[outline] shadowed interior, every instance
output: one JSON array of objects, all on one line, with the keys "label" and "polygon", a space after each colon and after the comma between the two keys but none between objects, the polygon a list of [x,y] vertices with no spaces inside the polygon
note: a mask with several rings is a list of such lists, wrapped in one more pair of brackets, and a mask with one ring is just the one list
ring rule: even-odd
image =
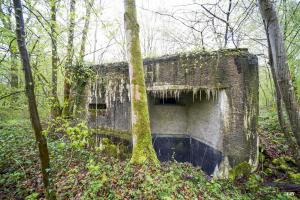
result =
[{"label": "shadowed interior", "polygon": [[197,166],[201,166],[203,170],[209,174],[213,173],[215,168],[222,161],[222,148],[221,119],[220,98],[212,98],[208,99],[207,95],[203,92],[196,95],[191,92],[188,92],[178,98],[173,98],[169,97],[161,98],[148,97],[149,101],[149,105],[151,128],[153,135],[153,145],[156,151],[159,160],[164,161],[172,160],[173,159],[180,162],[189,162]]}]

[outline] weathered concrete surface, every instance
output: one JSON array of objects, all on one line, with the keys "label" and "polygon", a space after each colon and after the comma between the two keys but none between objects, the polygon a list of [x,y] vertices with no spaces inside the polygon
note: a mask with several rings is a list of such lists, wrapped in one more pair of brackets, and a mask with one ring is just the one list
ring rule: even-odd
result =
[{"label": "weathered concrete surface", "polygon": [[[201,102],[199,98],[195,98],[193,103],[191,95],[190,97],[188,105],[188,115],[187,119],[188,121],[188,125],[187,134],[196,139],[212,147],[217,150],[222,151],[223,149],[222,121],[220,111],[221,110],[220,105],[220,98],[212,99],[208,100],[206,95],[202,95]],[[223,93],[221,90],[218,94],[219,95]]]},{"label": "weathered concrete surface", "polygon": [[[210,53],[206,52],[189,53],[144,60],[145,78],[147,87],[149,108],[152,133],[158,136],[168,138],[172,137],[181,138],[191,138],[189,146],[184,148],[189,149],[190,162],[204,167],[203,159],[207,161],[206,167],[211,172],[211,168],[215,165],[214,174],[226,175],[228,169],[246,160],[254,166],[257,159],[257,140],[256,128],[258,112],[258,79],[257,58],[244,49],[224,50]],[[92,81],[90,104],[105,105],[107,109],[91,109],[89,123],[91,127],[112,129],[118,131],[130,131],[130,95],[128,91],[129,85],[127,63],[115,63],[92,67],[97,75]],[[209,150],[210,154],[198,153]]]},{"label": "weathered concrete surface", "polygon": [[171,135],[176,134],[178,135],[187,134],[187,111],[185,106],[171,105],[156,105],[150,104],[149,109],[150,110],[151,128],[152,132],[158,134],[164,134]]}]

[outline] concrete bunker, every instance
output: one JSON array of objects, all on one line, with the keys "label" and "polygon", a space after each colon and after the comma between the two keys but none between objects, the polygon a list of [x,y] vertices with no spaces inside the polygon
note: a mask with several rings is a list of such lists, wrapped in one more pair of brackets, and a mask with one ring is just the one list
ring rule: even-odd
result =
[{"label": "concrete bunker", "polygon": [[[228,170],[244,161],[255,167],[257,158],[258,140],[256,132],[256,127],[258,112],[258,80],[257,57],[251,54],[245,49],[235,49],[233,50],[224,50],[213,52],[201,52],[180,54],[144,60],[144,67],[145,79],[147,87],[150,118],[153,141],[153,145],[160,160],[165,161],[173,159],[182,162],[189,162],[200,167],[209,174],[227,176]],[[103,133],[107,132],[130,136],[130,101],[128,71],[128,65],[124,62],[93,66],[95,73],[91,86],[91,93],[89,103],[89,126],[99,130]]]}]

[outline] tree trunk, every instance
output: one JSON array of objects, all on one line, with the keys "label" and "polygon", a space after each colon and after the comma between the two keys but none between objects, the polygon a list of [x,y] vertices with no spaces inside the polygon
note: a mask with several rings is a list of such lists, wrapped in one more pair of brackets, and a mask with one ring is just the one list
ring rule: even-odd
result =
[{"label": "tree trunk", "polygon": [[[9,48],[11,59],[12,64],[11,65],[11,87],[14,91],[15,90],[17,89],[19,85],[18,70],[17,58],[16,54],[17,49],[15,40]],[[11,21],[12,9],[13,8],[9,9],[8,29],[12,32],[13,32],[13,29]],[[13,101],[15,101],[17,98],[17,96],[12,96],[14,97]],[[11,0],[10,3],[11,5]]]},{"label": "tree trunk", "polygon": [[157,164],[159,163],[152,145],[152,141],[148,108],[146,88],[145,84],[142,58],[140,45],[139,34],[139,26],[137,21],[136,12],[135,0],[124,0],[125,13],[124,14],[125,29],[127,45],[127,49],[129,62],[130,88],[131,100],[131,115],[133,146],[133,150],[131,159],[131,163],[136,164],[141,164],[147,162]]},{"label": "tree trunk", "polygon": [[60,105],[57,94],[57,82],[58,62],[57,43],[57,33],[56,26],[57,28],[56,15],[57,10],[56,5],[56,0],[52,0],[50,1],[51,13],[51,35],[52,55],[52,93],[51,112],[52,118],[55,118],[61,115],[61,110]]},{"label": "tree trunk", "polygon": [[[8,46],[9,46],[9,52],[11,61],[10,76],[10,86],[12,90],[12,92],[16,91],[16,89],[18,89],[19,82],[18,73],[18,67],[16,55],[16,41],[13,40]],[[11,5],[11,1],[6,2],[10,4],[10,8],[8,8],[8,14],[6,15],[2,9],[1,5],[0,8],[0,14],[4,16],[0,18],[4,28],[13,33],[14,31],[12,27],[11,19],[12,11]],[[12,99],[11,99],[13,102],[16,101],[17,97],[17,95],[12,95]],[[4,5],[4,2],[0,1],[0,3],[3,3]]]},{"label": "tree trunk", "polygon": [[43,177],[43,183],[46,191],[46,195],[48,199],[55,199],[54,191],[50,189],[51,186],[49,180],[49,176],[50,162],[47,144],[46,139],[42,133],[42,129],[37,108],[34,89],[34,82],[30,65],[28,52],[27,51],[25,40],[24,21],[21,0],[13,0],[14,4],[16,24],[16,34],[18,45],[19,50],[22,62],[25,78],[26,93],[28,100],[29,109],[31,122],[33,127],[39,151],[39,155],[41,163],[41,169]]},{"label": "tree trunk", "polygon": [[[279,87],[277,80],[273,63],[272,53],[271,52],[270,41],[268,36],[267,34],[268,48],[269,62],[271,70],[272,78],[274,83],[275,89],[276,103],[278,120],[282,131],[283,131],[285,137],[288,144],[289,144],[293,151],[293,157],[295,160],[298,167],[300,168],[300,159],[299,148],[297,144],[297,143],[294,142],[293,138],[294,137],[290,134],[288,125],[286,122],[284,118],[284,115],[282,107],[282,99]],[[266,29],[266,24],[265,27]]]},{"label": "tree trunk", "polygon": [[85,0],[86,4],[86,14],[84,27],[82,33],[82,40],[79,55],[79,63],[83,63],[83,61],[85,54],[85,49],[87,37],[88,32],[89,28],[90,17],[91,15],[91,10],[94,4],[94,0]]},{"label": "tree trunk", "polygon": [[64,108],[63,113],[65,117],[69,117],[72,109],[70,105],[71,86],[72,78],[72,64],[74,52],[74,41],[73,43],[74,38],[75,20],[75,8],[76,0],[71,0],[70,5],[69,23],[68,36],[67,52],[65,70],[64,90]]},{"label": "tree trunk", "polygon": [[[76,76],[76,84],[74,84],[74,90],[76,91],[75,96],[76,94],[75,100],[75,104],[74,109],[75,107],[75,113],[76,117],[82,116],[80,117],[84,119],[86,118],[87,110],[87,102],[88,98],[87,98],[89,86],[88,81],[89,77],[87,77],[89,73],[87,72],[83,75],[77,74],[80,76]],[[88,31],[89,29],[89,25],[91,13],[91,10],[94,4],[94,0],[86,0],[86,14],[84,27],[82,33],[82,38],[78,62],[79,67],[83,66],[84,64],[85,49]],[[85,70],[84,67],[83,70]]]},{"label": "tree trunk", "polygon": [[[274,187],[278,188],[280,192],[291,192],[300,193],[300,185],[298,184],[289,183],[283,182],[265,182],[261,184],[263,185],[261,186],[268,187]],[[296,196],[297,198],[297,195]]]},{"label": "tree trunk", "polygon": [[276,11],[273,4],[270,0],[258,0],[259,5],[261,14],[265,24],[267,32],[266,33],[269,39],[275,75],[281,96],[285,106],[289,119],[292,131],[297,141],[298,147],[300,144],[300,111],[292,83],[286,57],[283,36],[279,23]]},{"label": "tree trunk", "polygon": [[224,37],[224,48],[226,48],[228,43],[228,39],[229,27],[229,20],[231,12],[232,2],[232,0],[229,0],[228,10],[226,14],[226,23],[227,21],[226,25]]},{"label": "tree trunk", "polygon": [[[16,60],[16,55],[13,49],[8,50],[10,51],[11,61],[12,62],[11,65],[11,77],[10,84],[12,89],[15,90],[17,89],[19,85],[18,70],[18,66]],[[14,96],[14,98],[17,98],[17,96]],[[11,99],[14,101],[17,99]]]}]

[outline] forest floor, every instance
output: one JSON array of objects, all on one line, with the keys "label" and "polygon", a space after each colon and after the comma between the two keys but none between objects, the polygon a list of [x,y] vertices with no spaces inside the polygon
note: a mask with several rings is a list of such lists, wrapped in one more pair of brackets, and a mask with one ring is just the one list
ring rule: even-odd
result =
[{"label": "forest floor", "polygon": [[[276,124],[273,123],[274,115],[269,114],[261,118],[262,123],[259,130],[261,135],[260,162],[257,172],[249,173],[241,171],[235,177],[228,180],[217,180],[206,175],[198,168],[186,163],[169,162],[163,163],[159,166],[133,166],[129,164],[128,155],[121,155],[110,142],[106,140],[106,148],[82,148],[85,144],[79,141],[85,141],[86,133],[81,125],[67,130],[66,134],[72,139],[68,140],[64,137],[53,137],[48,133],[48,144],[50,152],[52,171],[52,179],[58,199],[239,199],[298,199],[294,192],[282,192],[279,188],[264,186],[266,182],[281,182],[289,184],[300,184],[300,174],[296,171],[289,147],[286,143]],[[0,199],[43,199],[44,197],[37,149],[29,120],[18,120],[14,119],[1,122],[0,127]],[[72,133],[77,132],[81,134],[83,138],[77,138],[78,142]]]}]

